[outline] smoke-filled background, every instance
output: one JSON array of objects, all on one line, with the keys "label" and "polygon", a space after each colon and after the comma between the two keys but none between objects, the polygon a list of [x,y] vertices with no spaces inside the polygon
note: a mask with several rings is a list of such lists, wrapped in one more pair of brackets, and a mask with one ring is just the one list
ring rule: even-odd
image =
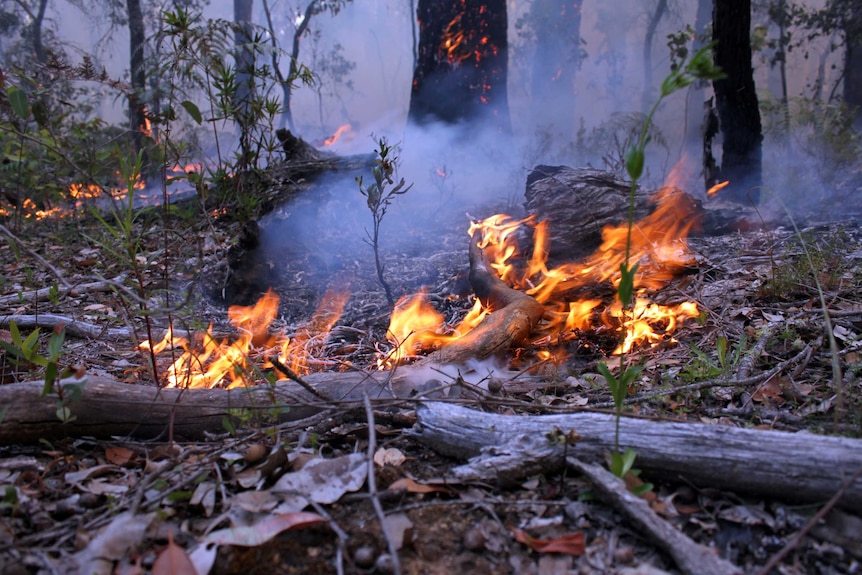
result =
[{"label": "smoke-filled background", "polygon": [[[580,6],[577,57],[559,70],[540,70],[548,58],[536,53],[538,28],[534,2],[508,2],[508,101],[512,131],[504,137],[492,130],[484,140],[482,121],[458,128],[429,124],[418,130],[407,130],[414,62],[419,33],[415,7],[409,0],[349,1],[337,11],[324,11],[311,17],[298,57],[317,77],[314,86],[296,85],[291,108],[297,134],[318,147],[341,128],[340,137],[328,149],[341,154],[366,153],[374,148],[373,134],[401,143],[401,175],[415,183],[413,194],[439,193],[473,201],[491,199],[518,202],[528,170],[538,164],[590,165],[622,173],[624,151],[670,67],[668,35],[687,29],[708,31],[711,3],[672,0],[583,2]],[[836,153],[842,153],[841,126],[823,126],[822,118],[832,118],[824,109],[835,105],[843,72],[843,47],[832,51],[837,36],[816,38],[784,53],[786,60],[785,89],[775,57],[781,32],[766,2],[754,2],[751,33],[755,79],[764,127],[764,204],[773,193],[802,213],[816,208],[834,196]],[[701,161],[703,102],[712,95],[710,86],[694,86],[667,99],[657,114],[647,165],[649,186],[660,186],[674,165],[681,161],[677,184],[696,195],[704,194]],[[92,54],[96,65],[105,66],[111,75],[128,77],[128,31],[122,24],[122,7],[106,8],[110,3],[63,0],[49,3],[45,18],[47,32],[75,46],[70,55]],[[308,1],[269,0],[270,14],[280,48],[288,51]],[[532,89],[536,72],[564,75],[571,81],[570,97],[539,102]],[[123,102],[103,86],[92,86],[96,113],[111,121],[123,122]],[[205,18],[233,19],[232,2],[210,2],[203,11]],[[173,2],[142,2],[150,34],[161,9],[171,9]],[[558,46],[574,41],[569,21],[560,19]],[[262,1],[254,1],[253,22],[263,27],[267,21]],[[789,115],[778,105],[786,89]],[[788,137],[777,137],[788,120],[792,129]],[[16,39],[3,39],[4,58]],[[821,2],[814,0],[801,4],[815,9]],[[6,0],[1,4],[11,10],[14,3]],[[544,46],[555,44],[542,37]],[[282,57],[285,70],[290,58]]]}]

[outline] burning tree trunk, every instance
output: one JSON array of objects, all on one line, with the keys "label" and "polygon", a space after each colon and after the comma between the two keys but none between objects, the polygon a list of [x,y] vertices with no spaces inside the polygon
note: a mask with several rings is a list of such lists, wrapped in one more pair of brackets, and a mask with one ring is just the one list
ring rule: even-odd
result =
[{"label": "burning tree trunk", "polygon": [[727,76],[714,82],[716,102],[723,140],[721,178],[730,182],[729,186],[719,193],[724,197],[741,203],[758,202],[760,197],[762,151],[761,147],[762,137],[761,123],[754,83],[750,40],[751,0],[716,0],[713,13],[713,38],[717,42],[714,55],[716,63]]},{"label": "burning tree trunk", "polygon": [[576,72],[579,66],[581,46],[580,36],[581,14],[581,3],[562,0],[538,0],[532,4],[530,14],[536,49],[532,67],[531,100],[533,121],[536,127],[542,130],[546,129],[554,136],[559,137],[562,143],[572,141],[576,128],[574,97],[575,93],[574,85]]},{"label": "burning tree trunk", "polygon": [[417,9],[420,31],[417,65],[413,77],[409,117],[412,122],[421,124],[436,120],[454,124],[477,119],[484,115],[490,117],[499,131],[510,132],[510,126],[507,93],[507,10],[505,0],[441,2],[437,0],[420,0]]}]

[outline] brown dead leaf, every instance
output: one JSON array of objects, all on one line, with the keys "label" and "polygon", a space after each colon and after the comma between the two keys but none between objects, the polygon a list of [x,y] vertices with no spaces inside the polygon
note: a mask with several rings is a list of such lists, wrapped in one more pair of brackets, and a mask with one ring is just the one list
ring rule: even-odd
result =
[{"label": "brown dead leaf", "polygon": [[542,553],[563,553],[575,556],[581,556],[585,551],[585,537],[582,531],[566,534],[560,537],[549,540],[536,539],[521,530],[513,529],[516,540],[527,545],[535,551]]},{"label": "brown dead leaf", "polygon": [[779,378],[773,378],[759,385],[752,395],[751,400],[757,402],[764,402],[771,401],[776,404],[780,404],[784,402],[783,390],[782,383]]},{"label": "brown dead leaf", "polygon": [[436,492],[445,493],[451,493],[452,490],[443,486],[424,484],[418,482],[410,478],[406,477],[397,480],[389,485],[388,489],[393,490],[403,489],[411,493],[432,493]]},{"label": "brown dead leaf", "polygon": [[174,543],[173,538],[173,531],[168,531],[168,545],[159,555],[153,565],[152,572],[153,575],[198,575],[197,571],[184,549]]},{"label": "brown dead leaf", "polygon": [[124,466],[128,464],[136,457],[136,453],[128,448],[116,446],[110,446],[105,449],[105,456],[107,461],[112,464],[119,466]]}]

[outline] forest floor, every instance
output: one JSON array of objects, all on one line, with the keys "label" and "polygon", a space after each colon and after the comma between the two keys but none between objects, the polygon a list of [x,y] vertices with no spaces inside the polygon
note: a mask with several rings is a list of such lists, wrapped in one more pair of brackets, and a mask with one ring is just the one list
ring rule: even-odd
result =
[{"label": "forest floor", "polygon": [[[0,447],[0,573],[188,573],[187,560],[201,573],[641,573],[682,573],[671,557],[599,495],[584,477],[572,472],[537,473],[508,482],[444,482],[462,461],[438,454],[409,433],[417,418],[409,401],[365,409],[350,405],[310,420],[273,426],[226,422],[224,431],[199,441],[182,438],[77,437]],[[645,368],[625,412],[633,417],[862,438],[862,225],[853,220],[805,225],[800,238],[787,224],[768,224],[744,233],[688,240],[697,267],[649,294],[655,303],[696,302],[702,313],[651,345],[637,347],[629,358]],[[313,198],[314,210],[326,212],[317,231],[299,230],[293,239],[262,221],[260,231],[220,218],[171,215],[166,226],[158,209],[143,212],[130,229],[142,241],[133,253],[106,250],[100,240],[117,247],[106,226],[88,214],[2,222],[16,239],[0,243],[0,339],[13,344],[9,317],[61,315],[91,325],[129,329],[144,339],[147,316],[156,341],[170,324],[235,340],[225,300],[249,306],[271,286],[282,299],[269,331],[295,335],[307,328],[326,292],[350,285],[343,313],[307,360],[313,370],[376,369],[391,311],[375,276],[372,249],[337,226],[341,206],[336,195]],[[801,504],[782,493],[768,499],[688,483],[654,482],[651,503],[666,522],[746,572],[757,572],[788,544],[791,548],[772,573],[862,573],[862,519],[837,506],[813,526],[805,526],[834,493],[823,493],[821,502]],[[528,372],[543,382],[504,394],[505,401],[454,400],[473,408],[513,414],[609,411],[611,395],[595,371],[617,337],[612,327],[598,325],[551,349],[546,341],[523,348],[498,370],[504,379]],[[426,216],[434,225],[398,229],[399,247],[384,244],[385,271],[397,295],[423,289],[449,323],[464,315],[473,302],[467,281],[467,222],[436,212]],[[147,358],[134,339],[65,335],[58,362],[80,373],[155,388]],[[38,366],[14,364],[11,354],[0,351],[0,384],[43,378]],[[843,383],[835,389],[833,363],[814,277],[820,282],[833,325]],[[789,371],[773,377],[755,377],[808,349]],[[277,205],[266,217],[290,221],[292,209],[290,203]],[[721,376],[731,383],[701,390],[687,385]],[[291,496],[303,481],[314,484],[309,501]],[[44,325],[38,347],[46,355],[54,325]],[[610,302],[615,295],[609,285],[597,285],[592,295]],[[100,288],[67,291],[62,287],[98,282],[114,278]],[[370,487],[366,453],[372,441],[374,489]],[[167,354],[157,356],[156,371],[164,376],[170,365]],[[258,248],[274,234],[282,239],[273,252]],[[513,206],[475,206],[480,216]],[[261,363],[256,376],[279,373]],[[356,250],[338,249],[338,241],[361,246]],[[315,466],[326,460],[340,463],[337,469]],[[308,249],[309,236],[326,249]]]}]

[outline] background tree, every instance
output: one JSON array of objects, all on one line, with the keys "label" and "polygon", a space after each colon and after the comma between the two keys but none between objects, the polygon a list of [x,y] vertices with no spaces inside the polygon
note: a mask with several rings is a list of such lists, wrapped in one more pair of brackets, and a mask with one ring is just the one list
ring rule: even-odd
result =
[{"label": "background tree", "polygon": [[762,181],[762,129],[754,80],[750,39],[751,17],[751,0],[715,0],[713,14],[713,38],[716,42],[714,53],[715,64],[726,74],[724,78],[713,82],[717,109],[723,141],[720,178],[731,182],[721,193],[724,198],[746,203],[751,202],[758,203]]},{"label": "background tree", "polygon": [[473,120],[481,117],[493,124],[496,130],[506,133],[511,131],[507,91],[508,27],[506,0],[488,0],[482,3],[460,1],[419,0],[417,10],[420,32],[417,64],[413,77],[408,119],[414,123],[421,124],[431,121],[441,121],[452,124]]},{"label": "background tree", "polygon": [[[132,93],[129,99],[129,119],[133,145],[135,152],[145,149],[144,139],[149,133],[148,122],[146,116],[146,106],[144,102],[144,93],[146,89],[146,76],[144,47],[146,38],[144,23],[140,0],[126,0],[130,43],[130,69]],[[144,174],[149,173],[149,158],[145,156],[143,160]]]},{"label": "background tree", "polygon": [[644,42],[643,55],[644,83],[644,88],[641,109],[645,114],[649,109],[655,99],[654,93],[653,80],[652,46],[659,23],[666,13],[668,8],[668,0],[658,0],[654,9],[651,13],[648,19]]},{"label": "background tree", "polygon": [[573,141],[576,125],[575,78],[583,57],[580,33],[582,2],[567,0],[534,0],[526,18],[522,18],[521,27],[536,47],[532,61],[531,92],[531,113],[535,127],[548,133],[562,145]]},{"label": "background tree", "polygon": [[248,139],[250,127],[249,123],[252,116],[252,101],[255,95],[255,55],[252,45],[254,37],[252,24],[253,10],[253,0],[234,0],[234,27],[235,54],[236,90],[234,94],[234,118],[238,125],[240,133],[240,155],[239,167],[243,170],[253,162],[250,157],[251,143]]},{"label": "background tree", "polygon": [[300,64],[299,58],[302,39],[311,33],[310,25],[313,17],[327,11],[333,16],[337,15],[345,5],[353,0],[336,0],[332,1],[318,0],[311,0],[299,14],[293,15],[288,14],[287,20],[294,26],[294,32],[292,36],[291,50],[289,54],[290,61],[286,75],[282,72],[279,60],[280,47],[277,39],[281,34],[277,34],[268,0],[263,0],[263,6],[266,17],[270,40],[273,47],[272,58],[272,63],[275,75],[282,90],[282,114],[279,127],[289,126],[290,130],[296,133],[297,129],[293,118],[292,107],[292,96],[296,80],[301,78],[306,82],[310,82],[312,78],[311,72],[305,67]]}]

